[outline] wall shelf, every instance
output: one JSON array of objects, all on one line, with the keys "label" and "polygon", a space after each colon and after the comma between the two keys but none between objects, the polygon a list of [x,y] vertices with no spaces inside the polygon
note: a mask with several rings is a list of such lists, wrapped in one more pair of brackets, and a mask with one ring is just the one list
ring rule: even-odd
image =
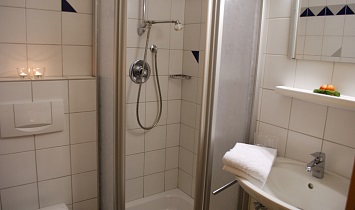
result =
[{"label": "wall shelf", "polygon": [[333,107],[355,111],[355,97],[346,96],[342,95],[339,97],[331,96],[322,94],[314,93],[313,94],[313,90],[308,90],[283,86],[276,86],[276,93],[287,96],[310,102],[322,105]]}]

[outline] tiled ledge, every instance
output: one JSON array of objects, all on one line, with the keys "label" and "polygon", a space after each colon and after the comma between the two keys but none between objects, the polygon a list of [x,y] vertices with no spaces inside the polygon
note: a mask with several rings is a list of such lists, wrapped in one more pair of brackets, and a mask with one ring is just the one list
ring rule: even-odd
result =
[{"label": "tiled ledge", "polygon": [[45,81],[62,80],[95,80],[96,78],[97,77],[89,76],[66,76],[64,77],[45,77],[42,79],[36,79],[32,78],[28,79],[22,79],[18,77],[4,77],[0,78],[0,82],[17,82],[34,81]]}]

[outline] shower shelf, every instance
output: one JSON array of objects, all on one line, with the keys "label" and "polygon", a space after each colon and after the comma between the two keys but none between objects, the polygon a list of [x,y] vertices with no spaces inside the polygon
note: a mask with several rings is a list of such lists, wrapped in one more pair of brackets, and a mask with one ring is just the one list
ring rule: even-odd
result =
[{"label": "shower shelf", "polygon": [[191,79],[191,76],[182,74],[177,74],[173,75],[169,75],[170,78],[173,79],[187,80]]},{"label": "shower shelf", "polygon": [[314,93],[310,90],[295,88],[283,86],[276,86],[276,93],[287,96],[310,102],[322,105],[333,107],[355,111],[355,98],[353,97],[341,95],[340,97],[331,96],[315,93]]}]

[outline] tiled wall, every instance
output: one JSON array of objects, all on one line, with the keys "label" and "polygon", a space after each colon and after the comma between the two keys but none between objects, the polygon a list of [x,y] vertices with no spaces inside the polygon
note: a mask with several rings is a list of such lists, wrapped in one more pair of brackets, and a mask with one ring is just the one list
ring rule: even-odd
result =
[{"label": "tiled wall", "polygon": [[354,130],[353,126],[355,122],[355,112],[336,108],[319,105],[284,96],[279,95],[274,92],[276,85],[282,85],[312,90],[323,84],[333,84],[342,94],[346,95],[355,96],[354,87],[355,89],[355,64],[318,61],[292,60],[287,57],[287,52],[290,22],[291,0],[267,0],[264,6],[263,32],[261,37],[262,43],[261,47],[259,72],[261,76],[259,109],[258,120],[258,131],[264,132],[281,137],[278,143],[278,155],[283,156],[305,162],[311,161],[309,154],[316,151],[321,151],[325,152],[327,156],[326,163],[326,169],[337,173],[348,178],[351,176],[355,152]]},{"label": "tiled wall", "polygon": [[303,0],[301,4],[301,8],[299,22],[298,39],[297,44],[296,57],[309,60],[318,60],[344,62],[355,62],[355,32],[353,28],[354,21],[355,1],[351,0],[327,1],[315,1]]},{"label": "tiled wall", "polygon": [[[31,210],[59,203],[67,203],[70,209],[79,210],[97,209],[97,140],[96,101],[96,79],[92,77],[92,1],[56,0],[51,1],[37,0],[22,0],[14,1],[0,0],[0,103],[16,103],[55,100],[64,100],[65,129],[61,132],[0,140],[0,209],[4,210],[21,209]],[[21,80],[17,78],[16,67],[46,67],[46,75],[44,80]]]},{"label": "tiled wall", "polygon": [[[143,59],[145,42],[147,33],[138,37],[137,30],[142,13],[142,0],[129,0],[128,5],[127,60],[127,74],[126,81],[127,101],[126,126],[127,130],[126,135],[126,200],[129,201],[172,189],[177,188],[178,173],[180,118],[181,98],[181,81],[169,79],[168,74],[182,74],[183,40],[184,30],[175,32],[173,24],[157,24],[152,27],[149,46],[155,44],[158,48],[158,65],[159,77],[163,101],[163,111],[158,126],[149,131],[145,131],[138,126],[136,118],[136,102],[139,85],[132,82],[128,75],[128,68],[136,59]],[[177,19],[184,24],[184,18],[185,0],[147,0],[148,19],[154,20],[166,20]],[[154,73],[153,73],[147,83],[143,84],[141,94],[139,111],[141,122],[146,126],[150,126],[154,121],[157,111],[158,99]],[[152,58],[151,53],[148,48],[148,61],[152,69]]]},{"label": "tiled wall", "polygon": [[190,196],[194,197],[194,189],[196,177],[197,156],[200,121],[200,106],[202,90],[201,91],[203,72],[206,29],[207,9],[207,1],[201,0],[186,0],[185,5],[185,16],[183,54],[183,74],[191,76],[191,80],[183,80],[182,85],[181,124],[180,132],[179,167],[179,174],[178,187],[183,191]]}]

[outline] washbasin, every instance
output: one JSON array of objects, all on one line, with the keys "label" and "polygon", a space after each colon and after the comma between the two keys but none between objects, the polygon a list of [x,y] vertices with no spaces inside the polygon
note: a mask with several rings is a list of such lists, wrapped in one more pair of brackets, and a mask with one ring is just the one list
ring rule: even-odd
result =
[{"label": "washbasin", "polygon": [[285,158],[278,157],[276,159],[266,183],[262,186],[240,177],[236,177],[241,186],[253,197],[268,208],[273,210],[282,209],[293,209],[316,210],[341,210],[345,208],[350,180],[326,170],[323,179],[314,178],[310,173],[305,171],[305,163]]}]

